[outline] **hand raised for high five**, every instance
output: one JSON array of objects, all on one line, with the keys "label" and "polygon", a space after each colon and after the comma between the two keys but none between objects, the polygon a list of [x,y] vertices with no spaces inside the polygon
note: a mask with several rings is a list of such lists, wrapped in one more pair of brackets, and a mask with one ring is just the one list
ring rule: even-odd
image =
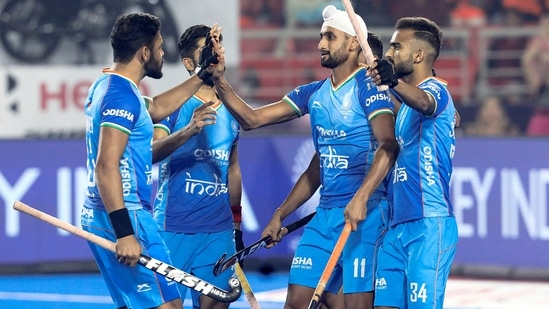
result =
[{"label": "hand raised for high five", "polygon": [[225,69],[224,62],[220,64],[220,61],[224,58],[224,54],[225,50],[221,43],[221,33],[222,29],[216,22],[212,27],[206,39],[205,43],[206,45],[200,49],[200,54],[199,61],[198,65],[196,69],[196,73],[198,77],[205,81],[209,79],[217,66],[224,71]]}]

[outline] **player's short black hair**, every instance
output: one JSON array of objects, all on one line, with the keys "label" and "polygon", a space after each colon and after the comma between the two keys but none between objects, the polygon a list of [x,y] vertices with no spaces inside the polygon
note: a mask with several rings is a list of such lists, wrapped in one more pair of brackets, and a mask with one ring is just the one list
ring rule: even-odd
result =
[{"label": "player's short black hair", "polygon": [[383,57],[383,43],[380,37],[372,32],[368,32],[367,39],[368,44],[370,47],[374,56],[380,59],[384,58]]},{"label": "player's short black hair", "polygon": [[[212,28],[203,24],[199,24],[190,27],[182,34],[179,40],[178,45],[179,54],[181,59],[186,58],[193,58],[195,50],[203,46],[198,46],[198,41],[201,39],[206,37]],[[222,35],[220,35],[220,41],[222,41]]]},{"label": "player's short black hair", "polygon": [[111,45],[113,49],[113,56],[114,62],[127,63],[131,61],[137,51],[144,46],[146,46],[152,49],[156,37],[160,30],[160,21],[158,17],[147,13],[128,13],[118,17],[111,31]]},{"label": "player's short black hair", "polygon": [[443,34],[439,26],[434,22],[426,18],[422,17],[405,17],[397,20],[395,27],[397,29],[410,29],[414,30],[414,38],[424,41],[430,44],[433,48],[435,52],[433,61],[437,58],[440,52],[442,43],[442,38]]}]

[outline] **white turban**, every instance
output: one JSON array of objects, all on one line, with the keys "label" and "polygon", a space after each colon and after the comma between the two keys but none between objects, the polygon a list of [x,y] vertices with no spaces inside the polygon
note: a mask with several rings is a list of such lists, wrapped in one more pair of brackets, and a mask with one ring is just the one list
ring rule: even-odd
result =
[{"label": "white turban", "polygon": [[[352,36],[356,36],[356,33],[353,27],[347,12],[338,9],[333,5],[328,5],[323,10],[322,14],[324,21],[322,25],[322,30],[326,27],[332,27],[339,30],[344,32]],[[365,23],[363,19],[357,14],[355,14],[361,29],[365,36],[367,36],[367,28]]]}]

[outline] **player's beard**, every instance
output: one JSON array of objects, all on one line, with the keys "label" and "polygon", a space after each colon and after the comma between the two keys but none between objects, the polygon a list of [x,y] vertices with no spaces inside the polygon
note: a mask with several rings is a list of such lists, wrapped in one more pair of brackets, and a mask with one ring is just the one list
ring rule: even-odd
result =
[{"label": "player's beard", "polygon": [[398,78],[402,78],[412,73],[413,73],[413,60],[411,55],[410,58],[406,61],[401,61],[397,63],[395,63],[393,59],[389,60],[394,66],[394,71]]},{"label": "player's beard", "polygon": [[154,52],[152,56],[144,65],[145,75],[154,79],[158,79],[162,78],[163,74],[162,72],[163,60],[162,58],[158,59],[154,56]]},{"label": "player's beard", "polygon": [[339,49],[332,53],[331,51],[327,56],[327,59],[325,59],[321,58],[321,66],[326,68],[333,69],[340,65],[340,64],[345,62],[348,58],[349,57],[347,53],[346,54],[346,50],[345,46],[341,46]]}]

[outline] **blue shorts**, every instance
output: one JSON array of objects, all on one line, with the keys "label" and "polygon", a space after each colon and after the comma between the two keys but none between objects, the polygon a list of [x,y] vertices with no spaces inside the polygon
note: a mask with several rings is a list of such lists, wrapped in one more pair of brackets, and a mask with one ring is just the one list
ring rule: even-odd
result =
[{"label": "blue shorts", "polygon": [[[164,303],[171,301],[180,297],[177,287],[178,283],[170,280],[142,266],[130,267],[118,262],[114,253],[92,243],[88,242],[112,298],[117,308],[125,306],[133,309],[157,307]],[[161,261],[172,264],[167,249],[159,233],[159,229],[150,212],[143,209],[129,211],[135,235],[142,247],[145,254]],[[82,229],[104,238],[117,242],[113,231],[107,211],[83,207],[81,217]]]},{"label": "blue shorts", "polygon": [[388,230],[379,249],[376,275],[375,298],[375,306],[385,306],[398,308],[419,309],[428,309],[443,308],[444,292],[456,250],[458,239],[457,223],[455,217],[433,217],[415,220],[398,224]]},{"label": "blue shorts", "polygon": [[[387,212],[388,208],[388,203],[386,199],[376,199],[368,200],[368,213],[365,221],[359,223],[357,231],[351,232],[339,260],[325,289],[330,292],[337,293],[343,284],[343,293],[373,292],[374,285],[375,254],[388,222]],[[293,259],[289,277],[289,283],[313,288],[317,287],[318,282],[345,224],[343,213],[346,207],[324,208],[317,207],[316,214],[306,226],[297,248]]]},{"label": "blue shorts", "polygon": [[[234,236],[234,230],[231,229],[215,233],[176,233],[164,231],[161,234],[170,251],[174,266],[214,285],[225,290],[230,290],[229,279],[235,274],[233,266],[216,277],[213,273],[213,268],[215,264],[225,252],[229,257],[236,254]],[[201,294],[191,289],[194,308],[200,308],[198,300]],[[179,285],[181,296],[185,297],[187,289],[185,286]]]}]

